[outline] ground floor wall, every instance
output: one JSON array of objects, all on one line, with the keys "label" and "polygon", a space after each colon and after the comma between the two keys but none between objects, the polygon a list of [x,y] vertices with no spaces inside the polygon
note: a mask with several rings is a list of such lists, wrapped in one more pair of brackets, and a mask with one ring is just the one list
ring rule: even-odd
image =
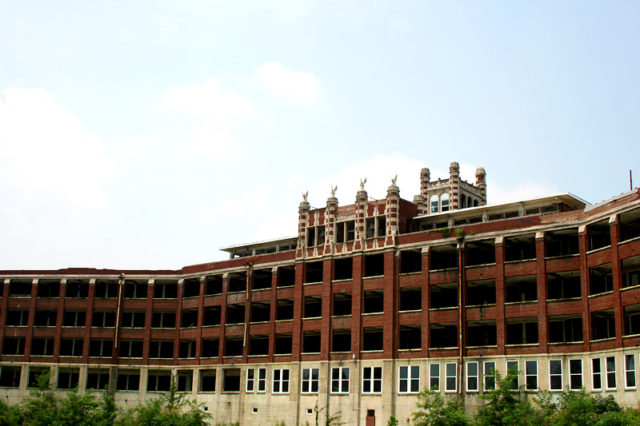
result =
[{"label": "ground floor wall", "polygon": [[348,425],[385,425],[392,413],[403,424],[411,424],[412,413],[416,411],[417,392],[427,387],[436,389],[448,398],[463,398],[466,409],[472,411],[482,404],[481,395],[493,386],[493,370],[505,376],[508,368],[518,368],[518,384],[532,395],[545,390],[559,392],[564,389],[580,389],[614,396],[622,406],[638,407],[640,397],[637,391],[640,348],[627,348],[600,352],[530,355],[514,357],[465,357],[462,363],[456,358],[321,361],[300,363],[238,364],[183,366],[121,366],[85,364],[3,362],[0,366],[0,396],[12,405],[29,394],[35,373],[49,371],[51,386],[61,393],[75,386],[83,393],[91,383],[114,391],[116,402],[123,408],[132,407],[165,391],[171,379],[206,411],[212,414],[212,424],[238,422],[242,425],[269,425],[278,424],[295,425],[316,424],[316,413],[323,424],[327,415],[337,416]]}]

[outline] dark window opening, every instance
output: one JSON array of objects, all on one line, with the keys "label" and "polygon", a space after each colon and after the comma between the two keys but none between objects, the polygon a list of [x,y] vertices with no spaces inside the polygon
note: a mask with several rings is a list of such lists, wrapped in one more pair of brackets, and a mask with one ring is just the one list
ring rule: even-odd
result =
[{"label": "dark window opening", "polygon": [[95,284],[95,298],[116,298],[118,295],[118,282],[113,280],[97,280]]},{"label": "dark window opening", "polygon": [[407,273],[422,272],[422,255],[421,251],[417,250],[406,250],[401,252],[400,253],[400,273]]},{"label": "dark window opening", "polygon": [[488,322],[467,322],[467,346],[493,346],[497,345],[497,330],[495,321]]},{"label": "dark window opening", "polygon": [[196,278],[192,278],[190,279],[185,279],[184,284],[184,288],[183,297],[187,298],[192,297],[198,297],[200,294],[200,280]]},{"label": "dark window opening", "polygon": [[0,387],[5,387],[18,388],[20,384],[21,367],[3,366],[0,370]]},{"label": "dark window opening", "polygon": [[115,326],[115,312],[111,311],[94,311],[92,319],[92,327],[105,327],[107,328]]},{"label": "dark window opening", "polygon": [[109,381],[109,370],[89,370],[87,377],[87,383],[86,388],[96,390],[104,390],[108,389]]},{"label": "dark window opening", "polygon": [[454,324],[431,324],[430,329],[430,348],[435,348],[458,347],[458,327]]},{"label": "dark window opening", "polygon": [[267,289],[271,288],[272,278],[272,271],[269,269],[262,269],[253,271],[253,290]]},{"label": "dark window opening", "polygon": [[191,392],[193,383],[193,370],[179,370],[177,374],[177,391],[182,392]]},{"label": "dark window opening", "polygon": [[399,310],[402,311],[420,310],[422,306],[422,293],[420,287],[404,287],[400,289],[400,293]]},{"label": "dark window opening", "polygon": [[348,280],[353,278],[353,257],[348,257],[346,258],[341,258],[335,259],[334,264],[334,280]]},{"label": "dark window opening", "polygon": [[363,329],[363,351],[374,351],[383,349],[383,329],[380,327],[369,327]]},{"label": "dark window opening", "polygon": [[321,346],[321,336],[320,331],[304,331],[303,336],[303,343],[302,352],[307,353],[319,353]]},{"label": "dark window opening", "polygon": [[624,213],[620,215],[620,221],[621,241],[629,240],[630,239],[640,237],[640,208],[632,211]]},{"label": "dark window opening", "polygon": [[587,231],[589,246],[589,250],[593,250],[598,249],[604,247],[610,246],[611,244],[610,226],[607,219],[592,224],[587,227]]},{"label": "dark window opening", "polygon": [[174,346],[174,341],[169,341],[151,340],[150,345],[149,358],[164,358],[168,359],[173,358]]},{"label": "dark window opening", "polygon": [[530,275],[528,276],[524,276],[507,278],[505,283],[506,291],[506,297],[505,301],[508,303],[513,303],[532,302],[537,300],[537,280],[535,275]]},{"label": "dark window opening", "polygon": [[471,242],[466,244],[466,266],[473,266],[487,264],[495,264],[495,246],[493,240],[484,240],[486,241]]},{"label": "dark window opening", "polygon": [[507,322],[506,329],[507,334],[506,339],[506,343],[510,345],[527,344],[534,344],[538,343],[538,324],[536,318],[523,318],[511,322]]},{"label": "dark window opening", "polygon": [[280,287],[293,286],[295,283],[295,266],[286,266],[278,267],[277,278],[277,286]]},{"label": "dark window opening", "polygon": [[163,391],[169,391],[171,384],[171,373],[167,371],[149,371],[148,376],[147,387],[147,391],[154,391],[158,392]]},{"label": "dark window opening", "polygon": [[253,302],[251,305],[251,322],[268,322],[270,319],[270,302]]},{"label": "dark window opening", "polygon": [[355,239],[355,221],[351,220],[352,221],[339,222],[336,226],[336,243],[342,243],[352,241]]},{"label": "dark window opening", "polygon": [[233,304],[227,306],[227,313],[226,324],[237,324],[245,322],[245,308],[244,304]]},{"label": "dark window opening", "polygon": [[373,290],[369,291],[365,291],[363,296],[364,302],[364,306],[363,313],[367,314],[374,313],[382,313],[384,310],[384,295],[383,290]]},{"label": "dark window opening", "polygon": [[219,306],[214,306],[210,307],[205,307],[204,311],[203,326],[215,326],[220,325],[221,314],[221,310]]},{"label": "dark window opening", "polygon": [[228,292],[239,292],[246,291],[246,272],[241,272],[239,273],[230,273],[228,276]]},{"label": "dark window opening", "polygon": [[45,367],[29,367],[29,373],[27,387],[30,388],[37,388],[39,384],[39,380],[41,376],[50,374],[50,369]]},{"label": "dark window opening", "polygon": [[496,305],[496,289],[495,280],[486,280],[470,281],[466,283],[467,287],[466,302],[467,306],[471,306]]},{"label": "dark window opening", "polygon": [[83,311],[65,311],[63,317],[63,326],[70,327],[85,327],[86,323],[86,313]]},{"label": "dark window opening", "polygon": [[12,280],[9,286],[9,295],[12,297],[27,297],[31,296],[32,282],[28,281]]},{"label": "dark window opening", "polygon": [[91,340],[89,348],[89,355],[93,357],[112,357],[112,349],[113,341],[110,339],[101,339],[99,340]]},{"label": "dark window opening", "polygon": [[524,236],[510,237],[505,239],[505,261],[520,261],[534,259],[536,258],[536,252],[535,235],[522,235]]},{"label": "dark window opening", "polygon": [[249,343],[249,355],[268,355],[269,349],[269,337],[265,335],[251,335]]},{"label": "dark window opening", "polygon": [[457,250],[455,246],[444,246],[440,247],[432,248],[430,255],[430,269],[434,270],[456,268],[458,264],[457,257]]},{"label": "dark window opening", "polygon": [[307,262],[305,265],[305,282],[308,283],[323,282],[323,261],[318,261],[316,262]]},{"label": "dark window opening", "polygon": [[214,276],[207,276],[205,280],[205,295],[216,295],[222,293],[222,284],[223,280],[221,275],[216,275]]},{"label": "dark window opening", "polygon": [[191,309],[182,311],[181,326],[183,328],[192,328],[197,327],[198,317],[198,309]]},{"label": "dark window opening", "polygon": [[334,329],[332,332],[332,352],[346,352],[351,351],[351,331],[347,329]]},{"label": "dark window opening", "polygon": [[196,340],[181,340],[179,343],[179,358],[196,358]]},{"label": "dark window opening", "polygon": [[152,328],[175,328],[176,324],[176,316],[175,312],[153,312],[152,317]]},{"label": "dark window opening", "polygon": [[77,387],[79,382],[79,369],[61,369],[58,373],[57,389],[72,389]]},{"label": "dark window opening", "polygon": [[590,269],[590,295],[608,292],[613,291],[613,285],[612,268],[611,264],[606,264],[600,266],[594,267]]},{"label": "dark window opening", "polygon": [[292,338],[291,334],[276,334],[275,350],[274,354],[292,354]]},{"label": "dark window opening", "polygon": [[116,389],[120,391],[138,391],[139,389],[140,374],[139,371],[132,371],[124,370],[122,371],[118,371]]},{"label": "dark window opening", "polygon": [[453,283],[448,284],[438,285],[430,285],[430,308],[434,309],[449,308],[453,308],[458,306],[458,297],[457,284]]},{"label": "dark window opening", "polygon": [[145,312],[137,311],[128,311],[123,313],[122,322],[122,328],[145,328]]},{"label": "dark window opening", "polygon": [[65,298],[87,298],[88,296],[89,283],[87,281],[75,280],[68,280],[66,286]]},{"label": "dark window opening", "polygon": [[205,358],[219,357],[219,339],[203,339],[201,349],[201,356]]},{"label": "dark window opening", "polygon": [[42,280],[38,282],[37,291],[37,297],[46,298],[54,298],[59,297],[60,289],[60,282],[57,280]]},{"label": "dark window opening", "polygon": [[143,340],[124,340],[120,342],[119,355],[120,357],[129,358],[141,358],[143,353]]},{"label": "dark window opening", "polygon": [[635,335],[640,334],[640,303],[635,305],[626,306],[623,308],[624,316],[624,331],[625,335]]},{"label": "dark window opening", "polygon": [[283,299],[277,301],[276,316],[276,320],[293,320],[293,299]]},{"label": "dark window opening", "polygon": [[304,300],[304,318],[313,318],[322,316],[322,296],[306,296]]},{"label": "dark window opening", "polygon": [[611,310],[609,311],[599,311],[591,313],[592,327],[592,335],[594,340],[602,339],[615,338],[616,336],[615,325],[615,313]]},{"label": "dark window opening", "polygon": [[581,283],[579,271],[569,271],[571,272],[566,272],[547,274],[547,298],[551,300],[557,299],[574,298],[581,297]]},{"label": "dark window opening", "polygon": [[640,285],[640,256],[635,256],[630,258],[624,259],[622,261],[622,286],[627,287]]},{"label": "dark window opening", "polygon": [[337,316],[346,315],[351,315],[352,311],[352,300],[351,293],[335,293],[333,296],[333,315]]},{"label": "dark window opening", "polygon": [[177,298],[178,285],[176,281],[156,281],[154,285],[154,298],[160,298],[173,299]]},{"label": "dark window opening", "polygon": [[134,298],[145,299],[147,298],[147,289],[148,285],[146,281],[142,282],[131,280],[126,280],[124,286],[124,297],[130,299]]},{"label": "dark window opening", "polygon": [[32,338],[31,355],[37,355],[48,356],[53,355],[54,338]]},{"label": "dark window opening", "polygon": [[16,309],[8,310],[6,320],[6,325],[11,326],[28,326],[28,319],[29,311],[22,309],[14,310]]},{"label": "dark window opening", "polygon": [[545,233],[545,241],[546,257],[552,257],[567,256],[574,255],[579,253],[578,230],[576,227],[568,230],[554,231]]},{"label": "dark window opening", "polygon": [[365,225],[366,231],[366,238],[374,238],[376,234],[375,233],[375,217],[371,217],[366,219],[366,227]]},{"label": "dark window opening", "polygon": [[60,356],[82,356],[83,344],[83,339],[62,339],[60,343]]},{"label": "dark window opening", "polygon": [[555,317],[549,317],[549,342],[554,343],[559,343],[580,342],[583,340],[582,329],[582,318],[578,317],[570,318],[557,316]]},{"label": "dark window opening", "polygon": [[216,369],[212,370],[200,370],[200,391],[205,392],[215,392],[216,386]]},{"label": "dark window opening", "polygon": [[421,349],[421,328],[418,324],[418,326],[400,326],[399,335],[399,349]]},{"label": "dark window opening", "polygon": [[232,369],[223,369],[223,392],[240,392],[240,376],[241,370],[234,368]]},{"label": "dark window opening", "polygon": [[23,355],[25,348],[25,337],[10,338],[12,337],[5,337],[3,343],[3,352],[2,350],[3,355]]},{"label": "dark window opening", "polygon": [[380,253],[380,254],[365,255],[364,258],[365,263],[364,274],[365,277],[381,276],[384,275],[384,254]]}]

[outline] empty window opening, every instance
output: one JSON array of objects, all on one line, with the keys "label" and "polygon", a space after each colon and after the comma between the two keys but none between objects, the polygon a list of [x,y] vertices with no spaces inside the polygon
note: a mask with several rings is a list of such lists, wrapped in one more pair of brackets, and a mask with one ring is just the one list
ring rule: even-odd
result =
[{"label": "empty window opening", "polygon": [[458,306],[457,283],[448,283],[450,284],[434,285],[430,285],[430,308],[435,309],[450,308],[454,308]]},{"label": "empty window opening", "polygon": [[282,299],[277,301],[276,316],[276,320],[293,320],[293,309],[294,303],[292,299]]},{"label": "empty window opening", "polygon": [[174,346],[174,341],[153,340],[150,342],[149,357],[152,358],[160,358],[169,359],[173,358]]},{"label": "empty window opening", "polygon": [[184,288],[183,297],[187,298],[194,297],[199,297],[200,293],[200,280],[197,278],[191,278],[189,279],[185,279],[183,284]]},{"label": "empty window opening", "polygon": [[204,308],[204,312],[203,325],[206,326],[215,326],[220,325],[221,313],[220,306],[212,306]]},{"label": "empty window opening", "polygon": [[181,340],[179,343],[179,358],[196,358],[196,340]]},{"label": "empty window opening", "polygon": [[537,279],[535,275],[529,275],[527,276],[523,276],[507,278],[505,283],[506,291],[506,296],[505,301],[508,303],[512,303],[533,302],[537,300]]},{"label": "empty window opening", "polygon": [[246,291],[246,272],[238,272],[236,273],[230,273],[228,276],[228,292],[241,292]]},{"label": "empty window opening", "polygon": [[23,355],[25,348],[25,337],[19,337],[13,338],[9,337],[5,337],[3,342],[3,346],[2,355]]},{"label": "empty window opening", "polygon": [[253,302],[251,305],[251,322],[268,322],[270,319],[270,302]]},{"label": "empty window opening", "polygon": [[619,216],[620,220],[621,241],[629,240],[630,239],[640,237],[640,209],[636,209],[628,212],[623,213]]},{"label": "empty window opening", "polygon": [[88,293],[89,285],[88,281],[78,280],[68,280],[66,286],[65,298],[88,298]]},{"label": "empty window opening", "polygon": [[119,391],[139,391],[140,374],[139,370],[118,370],[116,389]]},{"label": "empty window opening", "polygon": [[446,246],[440,246],[432,248],[430,255],[430,270],[437,270],[446,269],[457,268],[458,260],[457,250],[456,246],[452,245]]},{"label": "empty window opening", "polygon": [[332,352],[347,352],[351,351],[351,331],[348,329],[334,329],[332,332]]},{"label": "empty window opening", "polygon": [[322,296],[306,296],[304,300],[304,318],[314,318],[322,316]]},{"label": "empty window opening", "polygon": [[613,310],[604,310],[591,313],[592,327],[592,336],[593,340],[614,338],[616,337],[615,324],[615,315]]},{"label": "empty window opening", "polygon": [[295,265],[285,266],[278,267],[277,274],[277,286],[282,287],[293,286],[295,283]]},{"label": "empty window opening", "polygon": [[124,297],[130,299],[134,298],[143,299],[147,299],[147,289],[148,285],[146,281],[126,280],[124,286]]},{"label": "empty window opening", "polygon": [[538,344],[538,318],[530,317],[528,318],[520,318],[507,321],[506,328],[507,335],[506,338],[506,343],[509,345],[534,344]]},{"label": "empty window opening", "polygon": [[547,257],[555,257],[575,255],[579,253],[578,232],[577,227],[565,230],[553,231],[545,233],[545,248]]},{"label": "empty window opening", "polygon": [[333,315],[338,316],[347,315],[351,315],[352,311],[352,298],[351,293],[335,293],[333,296]]},{"label": "empty window opening", "polygon": [[152,312],[152,328],[175,328],[176,322],[176,316],[175,312]]},{"label": "empty window opening", "polygon": [[58,373],[58,377],[57,386],[58,389],[72,389],[77,387],[79,382],[79,369],[60,369]]},{"label": "empty window opening", "polygon": [[169,391],[171,386],[171,371],[153,370],[148,371],[147,391],[154,392],[158,392]]},{"label": "empty window opening", "polygon": [[222,276],[218,275],[211,276],[207,276],[205,279],[205,295],[217,295],[222,293],[222,286],[223,280]]},{"label": "empty window opening", "polygon": [[536,257],[536,252],[535,235],[531,234],[505,238],[505,261],[519,261],[535,259]]},{"label": "empty window opening", "polygon": [[624,319],[624,331],[625,335],[635,335],[640,334],[640,304],[636,304],[623,307]]},{"label": "empty window opening", "polygon": [[469,321],[467,324],[467,332],[466,334],[467,346],[495,346],[497,343],[497,332],[495,320],[489,321]]},{"label": "empty window opening", "polygon": [[421,349],[421,329],[420,325],[413,325],[411,326],[400,326],[399,333],[399,349],[410,350],[417,349]]},{"label": "empty window opening", "polygon": [[305,263],[305,282],[308,283],[323,282],[323,261],[317,261],[315,262],[309,262]]},{"label": "empty window opening", "polygon": [[292,335],[289,333],[284,333],[282,334],[276,334],[275,350],[275,354],[292,354]]},{"label": "empty window opening", "polygon": [[365,263],[364,272],[364,277],[383,276],[384,274],[384,254],[380,253],[380,254],[365,255],[364,258]]},{"label": "empty window opening", "polygon": [[60,356],[82,356],[83,344],[83,339],[61,339],[60,346]]},{"label": "empty window opening", "polygon": [[581,286],[580,271],[569,271],[559,273],[547,274],[547,299],[552,300],[571,298],[577,298],[581,297]]},{"label": "empty window opening", "polygon": [[345,258],[339,258],[334,260],[334,280],[349,280],[353,278],[353,257],[347,257]]},{"label": "empty window opening", "polygon": [[589,250],[594,250],[612,245],[611,244],[610,226],[607,219],[602,220],[602,221],[591,224],[587,227],[587,231],[589,247]]},{"label": "empty window opening", "polygon": [[91,339],[89,347],[89,355],[93,357],[112,357],[112,351],[113,341],[110,339]]},{"label": "empty window opening", "polygon": [[176,281],[168,281],[160,280],[155,282],[154,287],[154,298],[173,299],[177,298],[177,294],[178,286]]},{"label": "empty window opening", "polygon": [[366,238],[384,237],[386,233],[386,216],[377,216],[375,217],[370,217],[366,219]]},{"label": "empty window opening", "polygon": [[11,326],[28,326],[28,321],[29,311],[25,309],[11,309],[7,311],[6,325]]},{"label": "empty window opening", "polygon": [[0,370],[0,387],[18,388],[20,384],[21,371],[21,367],[3,366]]},{"label": "empty window opening", "polygon": [[596,267],[590,268],[589,272],[590,276],[590,295],[598,294],[613,291],[612,265],[610,264],[601,265]]},{"label": "empty window opening", "polygon": [[115,312],[111,311],[94,311],[92,319],[92,323],[93,327],[100,327],[109,328],[115,326]]},{"label": "empty window opening", "polygon": [[31,295],[32,284],[31,280],[11,280],[9,287],[9,295],[12,297],[30,297]]},{"label": "empty window opening", "polygon": [[383,331],[382,327],[367,327],[363,329],[363,351],[376,351],[383,350]]},{"label": "empty window opening", "polygon": [[251,335],[249,342],[249,355],[268,355],[269,349],[269,336],[265,335]]},{"label": "empty window opening", "polygon": [[495,280],[490,279],[488,280],[484,280],[468,281],[466,284],[467,288],[466,297],[466,306],[473,306],[496,305],[496,289]]},{"label": "empty window opening", "polygon": [[181,328],[192,328],[197,327],[198,319],[198,309],[188,309],[181,312],[182,317],[181,320]]},{"label": "empty window opening", "polygon": [[119,356],[125,358],[141,358],[143,350],[143,340],[124,340],[120,342],[119,352]]},{"label": "empty window opening", "polygon": [[495,264],[495,246],[493,240],[482,240],[484,241],[470,242],[466,244],[466,266],[473,266],[487,264]]},{"label": "empty window opening", "polygon": [[336,242],[341,243],[353,241],[355,238],[355,223],[354,219],[349,221],[339,222],[336,225]]},{"label": "empty window opening", "polygon": [[582,342],[583,338],[582,329],[582,317],[552,316],[549,319],[549,342],[554,343],[559,343]]},{"label": "empty window opening", "polygon": [[227,305],[227,313],[226,324],[237,324],[245,322],[245,307],[243,303],[238,304]]},{"label": "empty window opening", "polygon": [[191,392],[193,384],[193,370],[179,370],[177,373],[177,391],[182,392]]},{"label": "empty window opening", "polygon": [[118,294],[118,281],[114,280],[97,280],[95,284],[95,298],[116,298]]},{"label": "empty window opening", "polygon": [[243,356],[243,338],[236,336],[230,336],[225,338],[225,349],[224,356]]},{"label": "empty window opening", "polygon": [[27,387],[30,388],[37,388],[42,376],[50,374],[50,368],[42,367],[29,367],[29,373]]},{"label": "empty window opening", "polygon": [[321,345],[321,334],[319,330],[313,330],[309,331],[303,331],[303,339],[302,352],[307,353],[320,353]]},{"label": "empty window opening", "polygon": [[201,345],[201,357],[206,358],[211,358],[219,356],[219,339],[203,339]]},{"label": "empty window opening", "polygon": [[31,354],[34,355],[48,356],[53,355],[54,338],[32,338]]},{"label": "empty window opening", "polygon": [[399,311],[405,311],[420,310],[422,306],[422,291],[421,287],[405,287],[400,288],[400,292]]},{"label": "empty window opening", "polygon": [[307,228],[307,247],[320,246],[324,244],[325,240],[325,227],[323,224],[322,226],[310,227]]},{"label": "empty window opening", "polygon": [[86,321],[86,313],[83,311],[65,311],[63,317],[63,326],[68,327],[85,327]]},{"label": "empty window opening", "polygon": [[364,302],[364,308],[363,313],[367,314],[372,313],[382,313],[384,309],[384,295],[383,290],[372,290],[368,291],[365,291],[363,296]]},{"label": "empty window opening", "polygon": [[400,273],[414,273],[422,271],[422,254],[420,250],[406,250],[401,252],[400,253]]},{"label": "empty window opening", "polygon": [[267,289],[271,288],[272,278],[272,273],[271,269],[262,269],[258,270],[253,270],[253,281],[252,285],[254,290]]},{"label": "empty window opening", "polygon": [[634,257],[623,259],[621,263],[622,265],[622,287],[628,287],[640,285],[640,256],[634,256]]},{"label": "empty window opening", "polygon": [[216,369],[210,369],[212,370],[205,369],[207,370],[200,370],[200,378],[199,383],[201,392],[215,392],[216,388]]},{"label": "empty window opening", "polygon": [[60,280],[40,280],[37,287],[37,297],[46,298],[52,298],[59,297],[60,289]]}]

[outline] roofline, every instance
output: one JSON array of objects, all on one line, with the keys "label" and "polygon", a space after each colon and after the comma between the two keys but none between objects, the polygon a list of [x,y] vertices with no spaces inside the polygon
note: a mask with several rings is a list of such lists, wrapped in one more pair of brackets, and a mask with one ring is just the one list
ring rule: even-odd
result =
[{"label": "roofline", "polygon": [[235,250],[252,247],[257,247],[267,245],[275,245],[278,243],[283,243],[293,241],[297,241],[297,236],[289,236],[291,237],[286,237],[268,240],[265,240],[254,242],[234,245],[220,248],[221,251],[230,252],[237,251]]}]

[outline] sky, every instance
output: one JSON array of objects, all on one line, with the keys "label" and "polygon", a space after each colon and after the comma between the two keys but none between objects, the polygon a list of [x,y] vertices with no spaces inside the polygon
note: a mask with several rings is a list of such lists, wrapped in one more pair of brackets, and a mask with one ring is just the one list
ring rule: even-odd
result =
[{"label": "sky", "polygon": [[419,189],[419,169],[429,166],[432,178],[447,178],[450,161],[460,162],[463,180],[473,181],[476,166],[486,168],[489,204],[568,192],[594,203],[629,190],[629,169],[640,183],[640,1],[455,1],[309,0],[55,1],[0,1],[0,269],[53,269],[71,267],[139,269],[170,269],[227,258],[221,247],[296,235],[298,205],[307,190],[312,207],[324,206],[334,184],[340,204],[352,204],[361,178],[366,178],[369,197],[381,199],[395,174],[402,197],[411,201]]}]

